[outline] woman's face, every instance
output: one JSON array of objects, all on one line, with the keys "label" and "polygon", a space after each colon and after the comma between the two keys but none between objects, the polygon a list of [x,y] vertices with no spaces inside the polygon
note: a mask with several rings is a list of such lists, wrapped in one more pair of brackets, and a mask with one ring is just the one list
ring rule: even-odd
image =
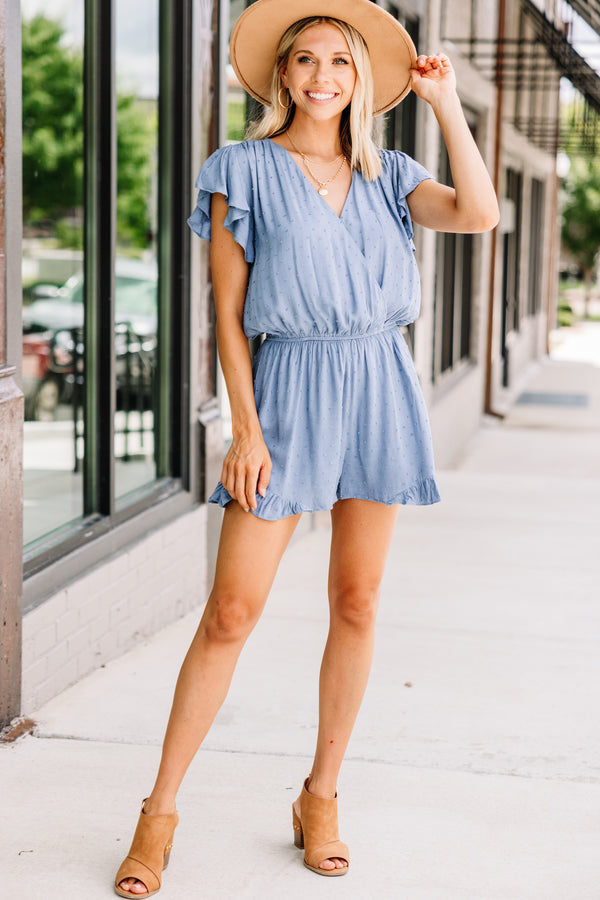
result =
[{"label": "woman's face", "polygon": [[287,65],[281,70],[282,82],[287,87],[296,106],[296,114],[303,113],[313,119],[324,120],[340,115],[351,101],[356,80],[356,69],[345,37],[337,27],[328,23],[322,23],[310,27],[300,34],[291,49]]}]

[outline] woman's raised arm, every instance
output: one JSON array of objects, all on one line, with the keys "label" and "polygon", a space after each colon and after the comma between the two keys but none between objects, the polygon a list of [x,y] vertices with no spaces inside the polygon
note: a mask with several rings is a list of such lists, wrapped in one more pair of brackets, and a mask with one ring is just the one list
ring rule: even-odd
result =
[{"label": "woman's raised arm", "polygon": [[230,494],[245,510],[256,509],[256,490],[264,497],[270,479],[271,459],[263,438],[254,399],[251,358],[248,342],[243,330],[243,316],[249,273],[243,250],[223,224],[228,212],[227,202],[222,194],[213,194],[211,206],[211,255],[212,277],[217,317],[216,335],[220,361],[226,384],[231,409],[233,439],[223,464],[221,483]]},{"label": "woman's raised arm", "polygon": [[442,185],[429,179],[422,182],[408,195],[407,200],[412,218],[416,223],[437,231],[465,233],[488,231],[497,225],[499,218],[498,203],[490,177],[467,123],[456,90],[456,78],[448,58],[441,53],[436,56],[419,56],[416,69],[411,70],[413,91],[421,98],[429,102],[439,123],[448,152],[454,188]]}]

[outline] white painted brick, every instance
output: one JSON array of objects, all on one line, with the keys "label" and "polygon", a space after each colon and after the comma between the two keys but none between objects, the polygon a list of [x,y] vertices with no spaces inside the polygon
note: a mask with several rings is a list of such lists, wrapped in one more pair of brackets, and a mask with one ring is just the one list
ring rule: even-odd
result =
[{"label": "white painted brick", "polygon": [[[27,643],[27,647],[30,653],[30,658],[37,660],[43,658],[53,649],[57,642],[56,626],[52,624],[38,630],[31,635],[31,639]],[[22,651],[25,652],[25,644]]]},{"label": "white painted brick", "polygon": [[88,654],[81,654],[79,658],[79,663],[83,668],[86,665],[91,665],[91,670],[97,669],[100,665],[105,663],[115,655],[114,649],[118,632],[112,633],[106,632],[99,636],[91,642],[90,649]]},{"label": "white painted brick", "polygon": [[99,668],[99,666],[106,662],[106,656],[98,647],[94,646],[78,654],[74,658],[76,663],[78,678],[83,677]]},{"label": "white painted brick", "polygon": [[110,624],[109,631],[116,629],[122,630],[125,622],[131,618],[129,603],[124,599],[119,603],[114,605],[109,611],[109,620]]},{"label": "white painted brick", "polygon": [[36,658],[36,654],[34,648],[34,635],[29,633],[26,637],[23,633],[22,640],[22,646],[21,650],[22,658],[22,669],[24,669],[28,661],[33,662]]},{"label": "white painted brick", "polygon": [[34,687],[48,677],[48,659],[45,657],[35,660],[24,660],[25,663],[22,676],[22,688],[24,696],[31,693],[36,688]]},{"label": "white painted brick", "polygon": [[127,627],[113,630],[113,632],[106,635],[96,643],[102,655],[102,660],[116,657],[129,650],[134,646],[133,635],[138,631],[141,639],[154,633],[154,628],[150,629],[147,634],[144,629],[138,629],[133,627],[133,623],[129,622]]},{"label": "white painted brick", "polygon": [[128,554],[128,566],[129,570],[138,570],[143,568],[148,558],[148,542],[144,541],[130,550]]},{"label": "white painted brick", "polygon": [[46,660],[47,658],[48,671],[49,673],[56,672],[67,664],[68,658],[67,646],[66,641],[59,644],[51,651],[47,655]]},{"label": "white painted brick", "polygon": [[24,617],[23,630],[24,699],[28,709],[45,702],[74,681],[124,652],[192,609],[197,608],[199,619],[206,599],[207,577],[204,549],[206,537],[206,510],[201,508],[148,535],[129,548],[107,560]]},{"label": "white painted brick", "polygon": [[115,589],[113,584],[104,585],[104,589],[94,597],[94,604],[88,607],[91,613],[90,618],[90,622],[102,615],[109,612],[111,608],[115,603],[120,601],[120,595],[115,597]]},{"label": "white painted brick", "polygon": [[112,591],[115,597],[119,598],[119,600],[127,600],[130,594],[134,593],[138,587],[139,583],[138,571],[134,569],[134,570],[128,572],[113,583],[113,587]]},{"label": "white painted brick", "polygon": [[91,652],[90,629],[87,625],[69,635],[66,641],[67,651],[67,656],[69,659],[77,657],[82,651],[87,650],[87,652]]},{"label": "white painted brick", "polygon": [[169,560],[169,564],[164,566],[161,571],[156,580],[157,586],[157,591],[160,593],[168,589],[173,585],[182,583],[182,573],[183,569],[181,561],[172,565]]},{"label": "white painted brick", "polygon": [[105,611],[99,616],[90,622],[88,626],[90,638],[90,642],[93,644],[104,636],[110,632],[110,619],[109,612]]},{"label": "white painted brick", "polygon": [[153,581],[156,576],[156,574],[162,566],[162,558],[159,554],[154,554],[149,556],[137,570],[140,581],[145,581],[149,582]]},{"label": "white painted brick", "polygon": [[65,686],[59,689],[63,690],[76,682],[78,679],[77,658],[68,659],[67,663],[56,672],[56,682]]},{"label": "white painted brick", "polygon": [[185,602],[183,598],[180,598],[176,601],[174,610],[175,615],[178,619],[182,617],[185,613],[187,611]]},{"label": "white painted brick", "polygon": [[181,531],[175,528],[169,528],[166,532],[164,537],[165,547],[167,549],[170,551],[173,549],[173,545],[177,545],[178,542],[181,541],[184,536]]},{"label": "white painted brick", "polygon": [[29,630],[36,631],[54,624],[57,618],[67,610],[67,592],[64,590],[46,600],[42,604],[26,614],[23,621],[24,633]]},{"label": "white painted brick", "polygon": [[110,590],[100,595],[96,594],[88,598],[80,604],[78,608],[80,624],[83,627],[92,623],[103,614],[108,604],[105,597],[105,593],[110,594]]},{"label": "white painted brick", "polygon": [[160,553],[164,550],[165,544],[165,529],[158,529],[158,530],[149,534],[144,540],[148,549],[148,554],[152,555]]},{"label": "white painted brick", "polygon": [[70,609],[78,607],[80,603],[97,592],[99,587],[103,582],[102,567],[96,567],[81,578],[69,585],[67,589],[68,601],[68,606]]},{"label": "white painted brick", "polygon": [[191,569],[185,573],[183,586],[185,594],[194,596],[200,601],[203,599],[207,592],[206,574],[203,570]]},{"label": "white painted brick", "polygon": [[37,709],[44,704],[67,686],[63,681],[58,672],[54,672],[38,685],[35,692],[35,699],[33,709]]},{"label": "white painted brick", "polygon": [[152,578],[146,579],[140,584],[140,588],[143,589],[145,596],[149,602],[153,602],[153,598],[160,595],[162,591],[170,582],[171,576],[167,575],[165,569],[160,565],[160,561],[157,561],[157,570]]},{"label": "white painted brick", "polygon": [[148,586],[141,584],[138,588],[129,598],[129,608],[131,616],[141,621],[152,613],[154,593]]},{"label": "white painted brick", "polygon": [[80,622],[80,618],[79,609],[75,607],[64,613],[56,622],[56,639],[58,643],[62,641],[69,635],[78,630]]},{"label": "white painted brick", "polygon": [[172,582],[162,591],[160,596],[162,609],[168,607],[174,610],[178,600],[181,600],[184,595],[183,585],[178,581],[176,582]]},{"label": "white painted brick", "polygon": [[127,552],[115,557],[112,557],[108,563],[108,565],[104,567],[104,577],[105,583],[108,581],[115,582],[123,578],[128,574],[130,567],[130,562],[129,553]]}]

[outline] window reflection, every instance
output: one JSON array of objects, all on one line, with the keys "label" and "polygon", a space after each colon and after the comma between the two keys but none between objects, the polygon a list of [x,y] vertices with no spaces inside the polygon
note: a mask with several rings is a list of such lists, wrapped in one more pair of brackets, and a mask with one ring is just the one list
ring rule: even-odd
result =
[{"label": "window reflection", "polygon": [[[221,72],[220,77],[225,79],[226,88],[225,97],[225,109],[219,142],[223,144],[243,141],[249,120],[261,115],[262,106],[252,101],[239,81],[228,57],[225,72]],[[218,374],[219,386],[218,390],[221,403],[221,413],[224,444],[228,445],[232,439],[232,433],[231,414],[228,396],[222,371],[219,365]],[[249,0],[230,0],[229,9],[229,36],[239,17],[249,4]]]},{"label": "window reflection", "polygon": [[24,442],[24,535],[26,544],[83,515],[80,463],[83,452],[81,399],[83,300],[83,118],[83,0],[25,0],[21,3],[23,27],[23,385],[26,415]]},{"label": "window reflection", "polygon": [[116,0],[117,137],[117,256],[115,264],[115,345],[116,367],[115,460],[116,497],[121,497],[155,479],[154,434],[155,421],[154,408],[157,343],[157,272],[156,251],[157,221],[158,91],[159,61],[158,34],[158,0],[148,0],[143,6],[134,0]]}]

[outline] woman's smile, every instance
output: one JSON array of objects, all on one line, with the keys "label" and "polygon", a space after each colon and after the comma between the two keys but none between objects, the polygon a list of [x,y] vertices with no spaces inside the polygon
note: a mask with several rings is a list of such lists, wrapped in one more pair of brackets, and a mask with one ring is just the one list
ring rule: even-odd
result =
[{"label": "woman's smile", "polygon": [[336,98],[339,95],[335,92],[327,92],[305,91],[306,95],[312,100],[318,102],[326,102]]}]

